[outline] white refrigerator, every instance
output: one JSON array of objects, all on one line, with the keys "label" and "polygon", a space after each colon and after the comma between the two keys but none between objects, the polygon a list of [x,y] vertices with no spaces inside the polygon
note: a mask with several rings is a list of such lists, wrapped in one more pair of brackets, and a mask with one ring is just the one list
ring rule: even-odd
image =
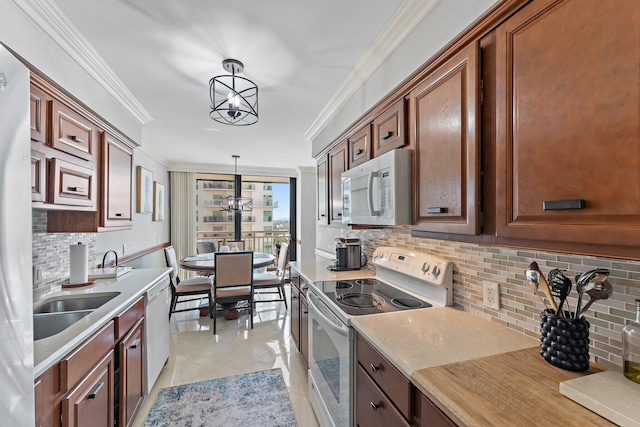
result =
[{"label": "white refrigerator", "polygon": [[0,42],[0,262],[0,426],[35,426],[34,408],[33,343],[32,233],[30,175],[30,103],[29,70],[19,61]]}]

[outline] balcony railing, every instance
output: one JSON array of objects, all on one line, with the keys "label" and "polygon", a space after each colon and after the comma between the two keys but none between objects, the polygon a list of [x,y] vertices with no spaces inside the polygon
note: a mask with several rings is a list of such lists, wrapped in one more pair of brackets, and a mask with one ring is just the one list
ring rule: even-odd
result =
[{"label": "balcony railing", "polygon": [[235,217],[231,216],[203,216],[202,218],[203,222],[207,223],[211,223],[213,222],[217,223],[222,222],[233,222]]},{"label": "balcony railing", "polygon": [[217,183],[209,182],[202,182],[201,184],[203,189],[210,190],[210,189],[219,190],[233,190],[234,188],[234,183],[232,182],[227,183],[225,182],[215,182]]},{"label": "balcony railing", "polygon": [[[260,252],[264,252],[276,255],[276,244],[285,243],[289,243],[290,234],[289,230],[268,231],[264,230],[254,230],[243,232],[241,238],[245,243],[245,249]],[[225,240],[234,240],[234,232],[201,231],[197,231],[197,241],[212,241],[218,246],[219,241]]]}]

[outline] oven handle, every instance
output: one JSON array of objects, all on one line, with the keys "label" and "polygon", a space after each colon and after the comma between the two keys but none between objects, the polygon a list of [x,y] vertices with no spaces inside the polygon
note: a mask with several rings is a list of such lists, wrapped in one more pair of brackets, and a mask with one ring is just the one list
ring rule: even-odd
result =
[{"label": "oven handle", "polygon": [[349,328],[341,322],[339,318],[328,309],[324,307],[324,305],[316,295],[312,291],[308,291],[307,298],[310,308],[312,309],[311,313],[317,316],[324,324],[328,324],[334,331],[344,336],[348,336]]}]

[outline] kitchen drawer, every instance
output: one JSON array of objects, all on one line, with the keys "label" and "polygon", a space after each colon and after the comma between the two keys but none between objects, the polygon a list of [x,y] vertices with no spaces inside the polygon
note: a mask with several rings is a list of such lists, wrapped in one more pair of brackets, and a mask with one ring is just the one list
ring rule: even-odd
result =
[{"label": "kitchen drawer", "polygon": [[79,206],[96,209],[97,190],[96,175],[95,170],[73,163],[68,162],[54,157],[51,161],[51,179],[52,187],[50,191],[52,192],[51,199],[54,204],[60,205]]},{"label": "kitchen drawer", "polygon": [[117,341],[123,338],[136,323],[140,319],[144,316],[144,297],[142,297],[125,311],[115,318],[115,340]]},{"label": "kitchen drawer", "polygon": [[386,110],[379,116],[374,119],[373,124],[373,152],[374,158],[393,149],[403,147],[407,141],[406,135],[405,100],[401,99]]},{"label": "kitchen drawer", "polygon": [[61,389],[66,391],[75,386],[86,374],[88,369],[98,363],[108,352],[114,348],[115,341],[114,336],[114,321],[110,322],[61,361],[61,380],[62,384]]},{"label": "kitchen drawer", "polygon": [[407,422],[385,394],[381,391],[362,366],[358,365],[356,375],[356,382],[357,386],[356,393],[356,425],[360,427],[365,427],[410,426]]},{"label": "kitchen drawer", "polygon": [[386,394],[395,404],[404,417],[409,419],[410,415],[411,389],[411,382],[401,373],[383,356],[365,340],[359,333],[356,340],[356,354],[358,362],[373,380]]},{"label": "kitchen drawer", "polygon": [[52,147],[64,152],[86,160],[94,160],[96,143],[93,124],[70,108],[58,101],[54,99],[52,111],[52,139],[51,143]]},{"label": "kitchen drawer", "polygon": [[359,130],[348,139],[348,144],[349,168],[356,166],[372,158],[371,151],[371,125],[367,125]]}]

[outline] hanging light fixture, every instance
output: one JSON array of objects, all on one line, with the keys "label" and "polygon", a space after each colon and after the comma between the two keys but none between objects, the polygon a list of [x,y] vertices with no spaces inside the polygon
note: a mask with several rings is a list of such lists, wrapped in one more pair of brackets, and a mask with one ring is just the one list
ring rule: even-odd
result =
[{"label": "hanging light fixture", "polygon": [[224,69],[232,74],[213,77],[209,82],[210,86],[211,110],[209,114],[212,119],[223,124],[239,126],[255,124],[258,120],[258,88],[252,81],[235,75],[243,71],[244,65],[240,61],[233,59],[225,59],[222,63]]},{"label": "hanging light fixture", "polygon": [[251,211],[253,207],[253,202],[252,198],[248,197],[241,197],[241,193],[240,188],[241,184],[241,180],[237,172],[237,160],[239,157],[239,155],[232,155],[235,161],[235,196],[228,196],[220,200],[219,205],[222,211],[241,211]]}]

